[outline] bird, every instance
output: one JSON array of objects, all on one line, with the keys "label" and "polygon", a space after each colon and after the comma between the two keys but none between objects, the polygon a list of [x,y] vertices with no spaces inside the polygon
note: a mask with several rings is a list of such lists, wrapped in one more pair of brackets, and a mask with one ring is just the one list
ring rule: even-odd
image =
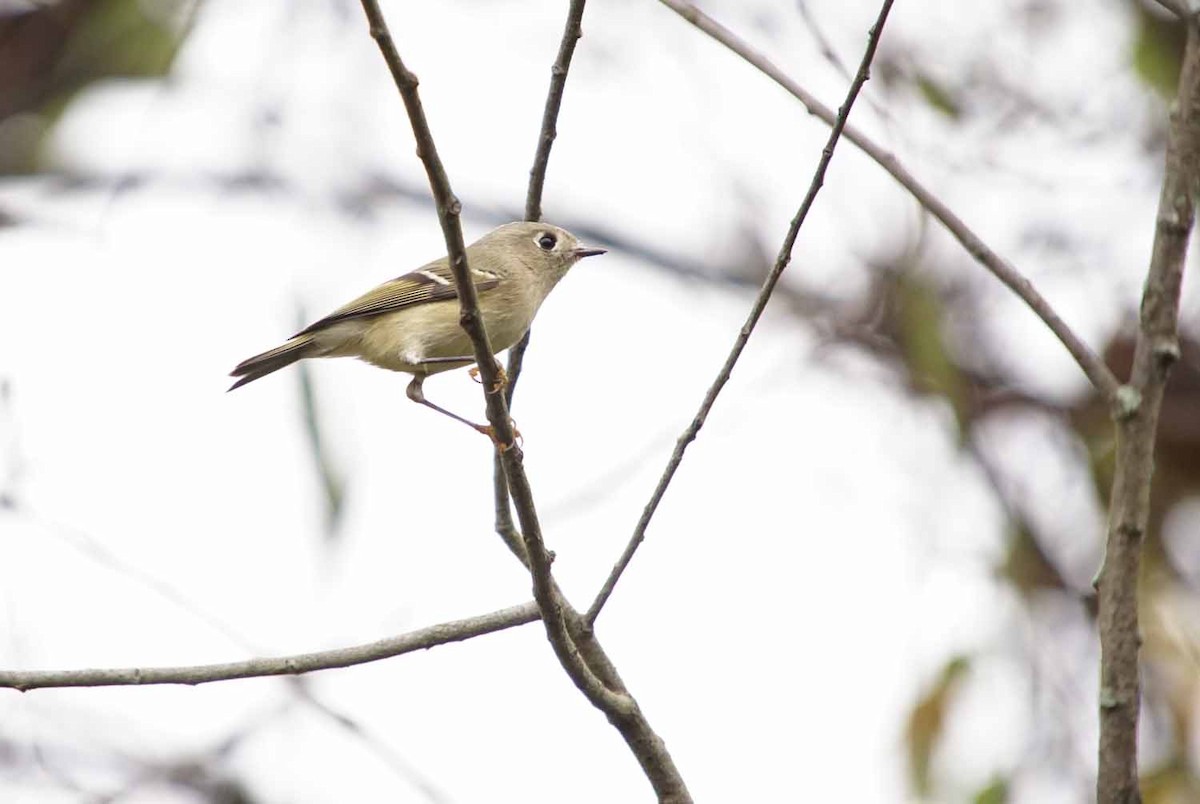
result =
[{"label": "bird", "polygon": [[[422,385],[427,376],[475,364],[472,341],[459,324],[459,302],[448,258],[443,256],[409,273],[387,281],[300,330],[283,344],[238,363],[229,376],[238,378],[228,390],[233,390],[306,358],[355,357],[380,368],[413,375],[405,393],[409,399],[491,436],[491,428],[475,423],[425,399]],[[566,229],[543,222],[511,222],[492,230],[466,248],[467,262],[491,346],[497,353],[514,345],[525,335],[546,296],[580,259],[606,253],[606,249],[585,246]]]}]

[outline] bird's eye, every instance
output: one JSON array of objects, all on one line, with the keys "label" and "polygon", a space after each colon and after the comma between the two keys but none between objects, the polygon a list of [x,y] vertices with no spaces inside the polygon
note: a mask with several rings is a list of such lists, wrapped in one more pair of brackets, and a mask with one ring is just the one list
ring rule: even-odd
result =
[{"label": "bird's eye", "polygon": [[538,237],[536,242],[541,249],[545,251],[551,251],[557,243],[557,238],[551,233],[541,233]]}]

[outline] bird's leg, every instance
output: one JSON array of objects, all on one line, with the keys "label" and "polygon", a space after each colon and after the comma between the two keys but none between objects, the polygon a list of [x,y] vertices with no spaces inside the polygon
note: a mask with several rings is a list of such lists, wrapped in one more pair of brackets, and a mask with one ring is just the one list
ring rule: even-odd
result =
[{"label": "bird's leg", "polygon": [[416,365],[458,363],[475,363],[475,358],[472,354],[465,356],[435,357],[426,357],[415,361]]},{"label": "bird's leg", "polygon": [[[470,427],[478,432],[488,436],[501,452],[510,449],[512,445],[502,443],[491,426],[477,424],[442,407],[426,399],[423,393],[422,385],[426,375],[419,374],[414,376],[406,390],[406,394],[410,400],[430,408]],[[521,434],[513,424],[514,435],[518,442],[522,439]]]},{"label": "bird's leg", "polygon": [[406,394],[410,400],[430,408],[453,419],[469,426],[479,432],[494,438],[491,427],[477,424],[442,407],[427,400],[424,395],[422,385],[426,375],[417,374],[407,387]]},{"label": "bird's leg", "polygon": [[[431,365],[453,363],[471,363],[475,362],[474,356],[453,356],[451,357],[428,357],[415,361],[416,365]],[[491,392],[496,393],[508,386],[508,380],[504,368],[496,361],[498,379]],[[480,372],[478,366],[471,366],[468,373],[471,378],[477,382],[482,382],[479,378]]]}]

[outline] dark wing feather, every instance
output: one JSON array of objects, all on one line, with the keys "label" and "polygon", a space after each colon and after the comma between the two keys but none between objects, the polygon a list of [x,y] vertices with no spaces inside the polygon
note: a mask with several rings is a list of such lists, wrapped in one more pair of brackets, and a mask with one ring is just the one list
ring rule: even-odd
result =
[{"label": "dark wing feather", "polygon": [[[376,316],[427,303],[457,298],[453,277],[444,259],[418,270],[393,279],[339,308],[332,313],[301,330],[294,337],[310,334],[333,324],[343,321]],[[493,274],[472,270],[476,293],[481,294],[496,287],[500,280]]]}]

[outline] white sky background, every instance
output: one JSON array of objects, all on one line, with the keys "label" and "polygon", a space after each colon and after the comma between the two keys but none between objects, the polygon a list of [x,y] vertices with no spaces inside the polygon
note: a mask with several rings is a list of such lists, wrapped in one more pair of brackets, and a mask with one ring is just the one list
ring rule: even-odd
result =
[{"label": "white sky background", "polygon": [[[331,202],[374,172],[425,187],[402,105],[355,2],[207,3],[168,83],[110,83],[75,102],[54,137],[54,159],[91,174],[155,173],[160,179],[118,194],[109,186],[65,194],[28,180],[0,184],[0,202],[27,220],[0,232],[0,373],[13,390],[0,456],[19,467],[19,512],[0,515],[0,664],[18,669],[201,663],[346,645],[526,601],[529,581],[492,532],[491,449],[484,439],[405,400],[405,378],[342,360],[313,365],[325,434],[348,483],[347,512],[336,546],[323,543],[320,489],[303,434],[297,374],[291,369],[226,396],[228,369],[295,331],[297,304],[314,316],[437,255],[443,244],[432,207],[395,201],[353,218]],[[990,577],[1002,545],[1001,513],[953,440],[949,409],[911,400],[888,372],[850,354],[816,362],[810,329],[769,312],[666,498],[641,550],[598,624],[601,639],[700,801],[905,801],[902,726],[907,706],[951,654],[1005,644],[1016,606]],[[1001,110],[954,129],[920,102],[895,106],[870,83],[853,119],[893,147],[1096,345],[1133,301],[1148,254],[1158,176],[1133,135],[1109,137],[1118,117],[1162,112],[1127,71],[1129,25],[1121,3],[1063,4],[1041,38],[1012,33],[1018,3],[982,4],[963,18],[960,4],[898,2],[883,47],[912,54],[946,80],[985,63],[1062,117],[1008,131]],[[717,269],[740,251],[745,225],[773,254],[807,186],[827,132],[777,87],[652,1],[593,0],[569,81],[543,204],[548,221],[585,223]],[[576,605],[585,607],[623,546],[678,434],[691,417],[750,307],[752,292],[682,278],[617,251],[579,265],[549,299],[536,324],[515,411],[557,576]],[[319,697],[361,723],[454,802],[650,801],[652,793],[622,741],[561,673],[538,624],[309,681]],[[2,734],[22,750],[28,772],[0,778],[3,801],[77,801],[55,773],[95,792],[124,781],[91,755],[178,758],[213,747],[233,728],[263,720],[226,760],[263,801],[429,800],[363,743],[296,701],[287,682],[267,679],[179,689],[41,691],[0,696]],[[400,51],[414,71],[471,240],[491,227],[479,209],[521,209],[564,3],[512,2],[384,3]],[[847,298],[864,287],[864,262],[915,236],[916,207],[881,171],[843,142],[784,279]],[[946,761],[952,790],[973,791],[1022,757],[1031,700],[1013,656],[998,655],[971,675]],[[790,3],[721,1],[704,5],[834,107],[847,89]],[[984,323],[1013,353],[1015,374],[1044,392],[1079,393],[1081,375],[1039,323],[935,231],[928,248],[995,292]],[[876,5],[830,1],[807,4],[844,63],[856,66]],[[428,382],[432,399],[479,418],[482,394],[462,371]],[[220,190],[202,177],[253,169],[284,177],[282,192]],[[1070,800],[1070,789],[1050,772],[1016,789],[1019,800]],[[1014,432],[1014,447],[1066,485],[1052,450]],[[1030,235],[1032,225],[1067,232],[1072,248],[1055,251]],[[1090,689],[1077,725],[1083,745],[1094,744]],[[1101,535],[1095,504],[1083,500],[1084,539]],[[166,788],[149,784],[122,801],[166,801]],[[141,578],[155,578],[191,605],[169,601]],[[197,615],[202,612],[248,641],[249,649]]]}]

